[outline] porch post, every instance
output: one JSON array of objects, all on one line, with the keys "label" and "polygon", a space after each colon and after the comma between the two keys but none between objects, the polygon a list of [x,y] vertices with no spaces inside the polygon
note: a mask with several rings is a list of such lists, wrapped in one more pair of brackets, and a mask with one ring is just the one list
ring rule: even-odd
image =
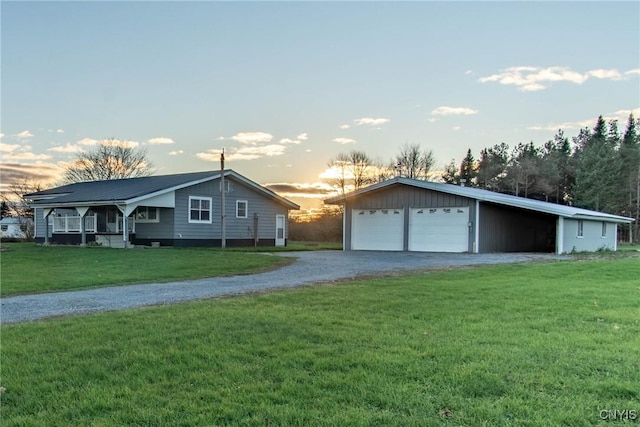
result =
[{"label": "porch post", "polygon": [[88,207],[76,207],[76,211],[79,213],[80,217],[81,242],[81,247],[85,247],[86,245],[86,233],[85,220],[85,216],[89,209]]},{"label": "porch post", "polygon": [[128,216],[132,214],[136,209],[139,206],[136,204],[129,205],[123,204],[122,205],[118,204],[117,207],[122,214],[123,218],[122,229],[124,246],[125,248],[129,247],[128,236]]},{"label": "porch post", "polygon": [[49,208],[45,208],[43,211],[43,215],[45,226],[44,245],[49,245],[49,228],[48,224],[49,224],[48,218],[49,216],[53,211],[53,209]]}]

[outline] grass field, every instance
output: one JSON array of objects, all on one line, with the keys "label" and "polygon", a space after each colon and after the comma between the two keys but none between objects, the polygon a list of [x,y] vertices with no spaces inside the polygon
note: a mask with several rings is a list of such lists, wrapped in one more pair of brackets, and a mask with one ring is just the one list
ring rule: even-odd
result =
[{"label": "grass field", "polygon": [[2,385],[7,390],[0,397],[2,426],[238,425],[359,426],[371,425],[460,426],[588,426],[601,424],[604,413],[610,422],[615,410],[640,412],[640,260],[629,258],[478,267],[398,277],[363,280],[270,293],[35,322],[2,327]]},{"label": "grass field", "polygon": [[245,252],[201,248],[119,249],[92,247],[88,248],[57,246],[46,247],[30,243],[3,243],[2,248],[9,248],[0,255],[1,270],[0,293],[4,297],[12,295],[138,283],[161,282],[186,279],[254,273],[285,265],[293,261],[289,259]]}]

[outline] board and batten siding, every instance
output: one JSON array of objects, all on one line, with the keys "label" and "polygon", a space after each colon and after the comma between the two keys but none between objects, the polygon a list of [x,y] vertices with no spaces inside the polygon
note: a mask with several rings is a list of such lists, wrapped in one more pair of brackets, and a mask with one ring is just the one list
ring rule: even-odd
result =
[{"label": "board and batten siding", "polygon": [[[563,241],[563,252],[568,253],[575,251],[596,251],[599,249],[605,249],[616,250],[617,246],[617,224],[612,222],[606,222],[606,236],[602,237],[602,227],[603,221],[580,220],[564,218],[563,221],[564,236]],[[583,233],[582,238],[578,236],[579,221],[582,221],[583,227]]]},{"label": "board and batten siding", "polygon": [[[431,190],[404,185],[393,185],[374,192],[355,197],[345,204],[344,221],[345,232],[344,250],[350,250],[352,246],[351,238],[352,234],[352,209],[404,209],[404,239],[403,250],[408,252],[409,220],[410,208],[469,207],[469,221],[474,223],[475,213],[475,200],[466,197],[439,192]],[[469,227],[469,252],[472,252],[475,239],[475,227]]]},{"label": "board and batten siding", "polygon": [[[233,240],[254,239],[254,214],[258,213],[258,238],[262,240],[274,240],[276,235],[276,215],[284,215],[286,219],[289,213],[286,207],[250,188],[232,178],[226,178],[226,182],[230,182],[231,190],[225,194],[226,239]],[[175,192],[175,204],[174,221],[175,229],[173,238],[177,241],[181,239],[221,239],[221,203],[220,180],[215,180],[179,190]],[[211,223],[189,223],[189,196],[202,197],[210,197],[212,201]],[[248,202],[247,218],[236,218],[236,203],[239,199]],[[287,235],[287,221],[285,221],[285,238]]]}]

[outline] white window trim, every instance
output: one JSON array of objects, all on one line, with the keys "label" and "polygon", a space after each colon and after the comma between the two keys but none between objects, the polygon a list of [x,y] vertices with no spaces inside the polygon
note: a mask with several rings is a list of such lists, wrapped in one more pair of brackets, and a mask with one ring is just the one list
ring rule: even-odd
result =
[{"label": "white window trim", "polygon": [[[159,223],[160,221],[160,217],[159,219],[160,213],[159,208],[149,207],[144,206],[140,206],[136,208],[134,219],[135,218],[135,223]],[[138,209],[145,209],[148,211],[147,212],[153,209],[155,209],[156,213],[156,218],[154,219],[141,219],[137,218],[137,215]]]},{"label": "white window trim", "polygon": [[[212,224],[213,202],[211,197],[195,196],[189,196],[188,207],[188,223]],[[209,220],[195,220],[191,219],[191,200],[209,200]]]},{"label": "white window trim", "polygon": [[584,224],[583,220],[578,220],[577,227],[577,238],[584,238]]},{"label": "white window trim", "polygon": [[[236,218],[248,218],[248,201],[246,200],[237,200],[236,203]],[[245,212],[244,216],[240,216],[239,213],[239,207],[240,203],[244,203],[245,205]]]}]

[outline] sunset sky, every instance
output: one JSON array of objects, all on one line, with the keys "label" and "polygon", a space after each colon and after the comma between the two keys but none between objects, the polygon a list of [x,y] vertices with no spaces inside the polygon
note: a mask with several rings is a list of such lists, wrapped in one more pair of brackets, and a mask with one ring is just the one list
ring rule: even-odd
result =
[{"label": "sunset sky", "polygon": [[219,152],[224,146],[229,167],[261,184],[276,184],[282,195],[308,208],[329,195],[323,180],[330,157],[356,148],[387,162],[404,143],[418,143],[434,152],[440,168],[454,157],[458,163],[469,147],[477,158],[481,148],[504,142],[512,146],[520,142],[545,143],[561,128],[571,137],[582,127],[593,127],[598,115],[620,120],[622,130],[630,112],[640,117],[640,2],[88,2],[1,2],[1,123],[2,187],[26,174],[50,185],[59,179],[64,166],[83,150],[91,150],[100,139],[113,138],[146,149],[158,175],[219,168]]}]

